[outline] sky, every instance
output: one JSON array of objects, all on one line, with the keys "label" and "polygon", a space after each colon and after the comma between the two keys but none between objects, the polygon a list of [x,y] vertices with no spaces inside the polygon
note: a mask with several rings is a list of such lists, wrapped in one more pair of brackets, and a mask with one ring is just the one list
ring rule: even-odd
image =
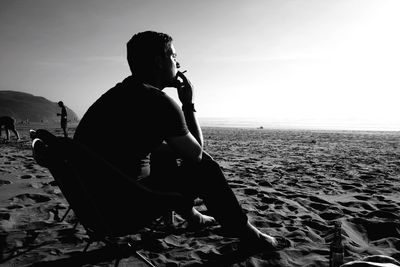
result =
[{"label": "sky", "polygon": [[[45,97],[54,102],[61,100],[81,117],[93,102],[105,92],[130,74],[126,58],[126,43],[135,33],[147,30],[161,31],[172,35],[182,70],[187,70],[187,76],[195,86],[195,102],[198,116],[204,121],[225,117],[231,120],[252,121],[265,127],[274,126],[380,130],[400,130],[400,107],[398,100],[400,85],[400,15],[400,0],[172,0],[166,1],[140,0],[0,0],[0,90],[15,90]],[[178,101],[174,89],[168,88],[164,91]]]}]

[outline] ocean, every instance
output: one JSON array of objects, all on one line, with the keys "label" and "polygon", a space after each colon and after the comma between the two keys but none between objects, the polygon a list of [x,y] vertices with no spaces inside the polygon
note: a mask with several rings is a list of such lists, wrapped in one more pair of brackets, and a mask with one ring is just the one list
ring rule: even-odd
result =
[{"label": "ocean", "polygon": [[307,130],[339,130],[362,131],[400,131],[400,123],[381,123],[379,124],[365,123],[352,120],[345,121],[329,122],[313,121],[315,122],[304,121],[275,120],[271,119],[248,117],[250,118],[243,118],[201,117],[199,119],[201,126],[208,127],[223,127],[246,128],[279,129],[285,129],[290,130],[294,129]]}]

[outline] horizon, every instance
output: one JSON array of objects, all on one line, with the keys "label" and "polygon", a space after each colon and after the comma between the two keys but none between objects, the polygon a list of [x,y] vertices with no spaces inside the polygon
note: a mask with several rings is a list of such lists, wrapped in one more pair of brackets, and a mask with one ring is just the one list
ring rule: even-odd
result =
[{"label": "horizon", "polygon": [[199,122],[202,127],[211,127],[244,128],[253,129],[276,130],[284,130],[327,131],[345,131],[368,132],[400,132],[400,127],[394,127],[391,125],[379,125],[363,124],[351,122],[343,122],[340,124],[328,124],[303,122],[299,121],[295,122],[280,121],[282,122],[273,121],[269,121],[262,118],[243,118],[221,117],[199,117]]},{"label": "horizon", "polygon": [[[61,100],[80,117],[98,97],[130,74],[126,59],[125,45],[133,34],[146,30],[166,32],[172,36],[180,64],[195,87],[195,101],[198,118],[262,118],[261,122],[288,127],[321,127],[328,129],[335,127],[353,129],[357,127],[380,130],[400,130],[400,108],[397,102],[400,83],[398,76],[400,72],[400,37],[396,33],[400,23],[400,17],[396,14],[400,7],[400,2],[395,0],[325,0],[307,0],[303,1],[277,0],[243,2],[238,0],[200,1],[173,0],[168,2],[119,0],[112,3],[104,0],[63,1],[58,0],[3,0],[0,12],[0,61],[0,90],[18,91],[44,97],[54,102]],[[168,87],[165,92],[177,101],[177,92]]]},{"label": "horizon", "polygon": [[[339,131],[380,131],[395,132],[400,131],[400,126],[388,124],[382,124],[378,125],[374,124],[367,124],[349,120],[347,121],[337,121],[333,123],[329,123],[321,121],[305,121],[275,120],[259,117],[197,117],[202,127],[218,127],[241,128],[273,129],[290,130],[316,130]],[[1,91],[19,92],[20,91],[0,90]],[[81,118],[78,115],[78,122]],[[42,96],[33,95],[40,98]]]}]

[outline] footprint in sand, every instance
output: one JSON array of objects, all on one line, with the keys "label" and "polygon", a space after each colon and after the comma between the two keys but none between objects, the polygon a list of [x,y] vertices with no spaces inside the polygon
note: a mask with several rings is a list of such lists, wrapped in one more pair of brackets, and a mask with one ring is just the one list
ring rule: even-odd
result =
[{"label": "footprint in sand", "polygon": [[340,211],[326,211],[319,214],[319,215],[322,219],[330,221],[332,220],[336,220],[344,216],[343,212],[339,210]]},{"label": "footprint in sand", "polygon": [[7,180],[1,180],[0,178],[0,187],[2,185],[11,184],[11,182]]},{"label": "footprint in sand", "polygon": [[10,213],[6,212],[0,212],[0,221],[5,220],[9,220],[10,218]]},{"label": "footprint in sand", "polygon": [[25,164],[24,166],[25,168],[30,170],[33,169],[34,169],[34,168],[33,164]]},{"label": "footprint in sand", "polygon": [[16,204],[12,204],[12,205],[5,207],[10,210],[11,210],[23,208],[23,206],[21,205]]},{"label": "footprint in sand", "polygon": [[46,175],[42,175],[38,174],[37,176],[36,174],[36,178],[40,179],[44,178],[48,178],[48,176]]},{"label": "footprint in sand", "polygon": [[17,202],[29,202],[40,203],[50,201],[51,199],[49,196],[40,194],[21,194],[12,198],[12,201]]},{"label": "footprint in sand", "polygon": [[367,218],[371,218],[375,217],[383,219],[393,219],[397,221],[400,220],[400,216],[399,216],[395,213],[387,211],[378,210],[370,212],[365,215]]},{"label": "footprint in sand", "polygon": [[377,203],[376,206],[379,210],[382,210],[395,213],[399,213],[398,212],[399,207],[396,205],[388,203],[380,204],[382,203]]},{"label": "footprint in sand", "polygon": [[338,204],[345,207],[355,209],[360,209],[366,211],[373,211],[377,209],[374,206],[367,202],[361,201],[338,201]]},{"label": "footprint in sand", "polygon": [[372,198],[369,196],[357,195],[353,197],[357,199],[357,200],[361,200],[366,201]]},{"label": "footprint in sand", "polygon": [[276,203],[277,199],[276,198],[268,197],[262,197],[261,200],[262,203],[268,204],[272,204]]},{"label": "footprint in sand", "polygon": [[256,195],[258,194],[258,190],[251,188],[246,188],[243,190],[245,194],[250,196],[252,195]]},{"label": "footprint in sand", "polygon": [[44,185],[42,183],[38,182],[32,182],[29,186],[33,188],[38,189],[43,188]]},{"label": "footprint in sand", "polygon": [[319,203],[313,203],[313,202],[309,204],[310,207],[314,209],[319,211],[323,211],[325,210],[330,206],[325,204]]},{"label": "footprint in sand", "polygon": [[257,184],[259,184],[259,186],[272,187],[274,186],[268,181],[261,181]]},{"label": "footprint in sand", "polygon": [[360,190],[359,188],[353,185],[344,184],[340,186],[343,188],[341,189],[345,190],[349,190],[349,191],[351,190],[359,192]]},{"label": "footprint in sand", "polygon": [[311,228],[316,231],[325,232],[327,232],[330,228],[331,227],[327,226],[326,222],[321,221],[314,219],[310,219],[312,220],[305,220],[304,219],[303,224]]},{"label": "footprint in sand", "polygon": [[57,182],[56,181],[52,181],[48,183],[48,185],[53,186],[58,186]]}]

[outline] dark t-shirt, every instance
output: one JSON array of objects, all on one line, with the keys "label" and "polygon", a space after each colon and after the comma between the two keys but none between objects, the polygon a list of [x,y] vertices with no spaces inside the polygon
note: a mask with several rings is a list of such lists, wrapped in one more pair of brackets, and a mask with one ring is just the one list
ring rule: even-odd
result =
[{"label": "dark t-shirt", "polygon": [[4,125],[6,128],[10,128],[10,129],[14,127],[14,124],[15,120],[11,117],[7,116],[4,116],[0,117],[0,127]]},{"label": "dark t-shirt", "polygon": [[61,115],[60,113],[61,117],[61,120],[67,120],[67,112],[65,107],[63,106],[61,109]]},{"label": "dark t-shirt", "polygon": [[60,113],[61,117],[61,124],[62,126],[67,124],[67,112],[65,107],[63,106],[61,109],[61,115]]},{"label": "dark t-shirt", "polygon": [[187,135],[188,131],[182,111],[173,99],[160,90],[152,86],[138,82],[131,76],[104,94],[90,107],[81,120],[75,132],[74,139],[87,146],[127,174],[136,179],[148,176],[150,172],[149,154],[158,147],[167,137]]}]

